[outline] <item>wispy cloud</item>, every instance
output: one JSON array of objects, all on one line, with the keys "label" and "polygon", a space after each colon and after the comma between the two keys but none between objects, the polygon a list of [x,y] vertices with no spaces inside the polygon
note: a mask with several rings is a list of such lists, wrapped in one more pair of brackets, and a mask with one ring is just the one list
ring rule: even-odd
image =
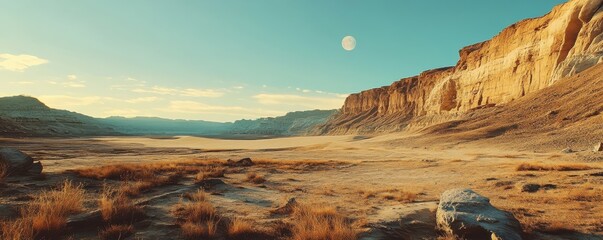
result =
[{"label": "wispy cloud", "polygon": [[72,81],[77,80],[77,76],[72,74],[73,75],[69,75],[68,74],[67,79]]},{"label": "wispy cloud", "polygon": [[36,82],[30,81],[17,81],[15,82],[10,82],[10,84],[19,85],[32,85]]},{"label": "wispy cloud", "polygon": [[9,71],[22,72],[26,69],[34,66],[43,64],[48,63],[48,60],[40,58],[35,56],[29,55],[14,55],[4,53],[6,54],[0,54],[0,69],[8,70]]},{"label": "wispy cloud", "polygon": [[94,104],[100,104],[103,99],[103,97],[96,96],[78,97],[63,95],[45,95],[37,97],[43,102],[49,106],[54,108],[63,109],[69,109],[73,107],[93,105]]},{"label": "wispy cloud", "polygon": [[131,117],[135,117],[140,115],[140,111],[139,110],[131,109],[112,109],[114,110],[109,110],[104,112],[105,116],[114,116]]},{"label": "wispy cloud", "polygon": [[246,108],[238,106],[229,106],[211,105],[203,103],[192,101],[171,101],[168,109],[162,109],[162,111],[171,112],[187,113],[200,114],[218,114],[222,115],[243,116],[253,116],[258,117],[283,115],[285,112],[278,111],[259,109],[254,109]]},{"label": "wispy cloud", "polygon": [[80,80],[79,80],[77,75],[71,74],[72,75],[67,75],[67,81],[62,82],[61,85],[65,86],[63,87],[77,88],[81,88],[86,87],[85,82],[86,81]]},{"label": "wispy cloud", "polygon": [[157,97],[139,97],[141,98],[137,98],[125,100],[125,102],[132,103],[143,103],[154,102],[160,99]]},{"label": "wispy cloud", "polygon": [[163,95],[173,95],[191,97],[200,97],[215,98],[223,96],[224,92],[219,90],[213,89],[204,89],[186,88],[182,89],[176,88],[171,88],[165,87],[155,86],[150,88],[137,88],[132,90],[133,92],[140,93],[149,93]]},{"label": "wispy cloud", "polygon": [[252,97],[255,99],[261,104],[268,105],[286,105],[303,107],[307,109],[336,109],[341,107],[345,99],[345,96],[323,97],[304,96],[291,94],[259,94]]}]

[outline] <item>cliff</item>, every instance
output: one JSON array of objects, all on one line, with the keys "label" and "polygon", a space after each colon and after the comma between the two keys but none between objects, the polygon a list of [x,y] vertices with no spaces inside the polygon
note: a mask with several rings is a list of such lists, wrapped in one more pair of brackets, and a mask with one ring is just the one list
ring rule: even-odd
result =
[{"label": "cliff", "polygon": [[315,129],[314,133],[325,134],[342,134],[387,132],[422,128],[435,124],[460,118],[469,110],[490,107],[507,103],[555,84],[560,79],[577,74],[603,61],[603,0],[572,0],[554,8],[550,13],[539,18],[526,19],[508,27],[490,40],[463,48],[459,52],[460,58],[454,67],[443,68],[426,71],[417,76],[402,79],[390,85],[350,95],[346,100],[339,115]]}]

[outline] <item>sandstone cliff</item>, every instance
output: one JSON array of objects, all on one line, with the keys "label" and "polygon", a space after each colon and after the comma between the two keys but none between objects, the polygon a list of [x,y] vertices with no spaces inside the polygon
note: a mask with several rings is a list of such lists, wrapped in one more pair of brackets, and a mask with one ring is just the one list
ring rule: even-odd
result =
[{"label": "sandstone cliff", "polygon": [[548,14],[543,17],[523,20],[508,27],[490,40],[463,48],[459,51],[460,59],[454,67],[436,69],[424,72],[417,76],[402,79],[389,86],[373,89],[350,95],[346,100],[340,114],[314,130],[320,134],[372,133],[422,128],[435,124],[460,118],[463,114],[472,109],[489,107],[507,103],[555,84],[559,79],[579,73],[603,61],[603,0],[572,0],[567,3],[557,6]]}]

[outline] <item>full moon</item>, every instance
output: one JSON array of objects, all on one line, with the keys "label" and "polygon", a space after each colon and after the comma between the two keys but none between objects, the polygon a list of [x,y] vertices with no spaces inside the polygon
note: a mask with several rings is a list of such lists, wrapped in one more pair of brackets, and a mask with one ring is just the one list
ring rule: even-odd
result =
[{"label": "full moon", "polygon": [[356,44],[356,39],[352,36],[345,36],[342,40],[342,42],[341,43],[343,48],[348,51],[352,51],[355,48]]}]

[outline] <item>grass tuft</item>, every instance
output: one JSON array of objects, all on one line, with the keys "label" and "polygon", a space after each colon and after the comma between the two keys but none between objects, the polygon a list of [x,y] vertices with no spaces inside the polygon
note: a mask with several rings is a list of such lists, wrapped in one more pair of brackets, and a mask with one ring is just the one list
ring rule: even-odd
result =
[{"label": "grass tuft", "polygon": [[125,239],[130,236],[134,233],[134,228],[131,224],[127,224],[125,225],[111,225],[99,232],[99,238],[102,240],[120,240]]},{"label": "grass tuft", "polygon": [[526,163],[522,163],[516,167],[516,171],[573,171],[590,170],[594,168],[589,166],[588,165],[580,164],[548,164]]},{"label": "grass tuft", "polygon": [[260,184],[266,182],[266,178],[265,180],[264,176],[259,175],[256,173],[248,173],[246,176],[246,177],[245,181],[257,184]]},{"label": "grass tuft", "polygon": [[357,230],[352,226],[351,221],[348,220],[340,214],[333,208],[329,207],[320,207],[300,205],[294,210],[294,218],[292,230],[293,234],[292,239],[295,240],[352,240],[357,239]]}]

